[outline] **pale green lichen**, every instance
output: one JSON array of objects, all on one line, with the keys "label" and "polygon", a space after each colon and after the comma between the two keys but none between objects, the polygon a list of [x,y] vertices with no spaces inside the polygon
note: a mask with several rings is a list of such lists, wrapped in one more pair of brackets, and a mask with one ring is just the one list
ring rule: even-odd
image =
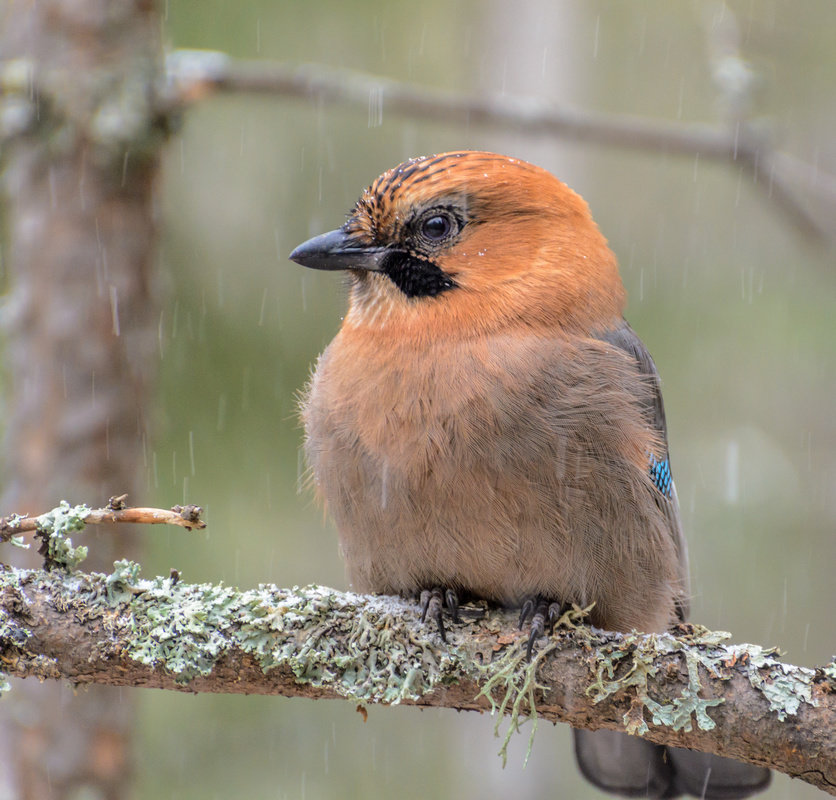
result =
[{"label": "pale green lichen", "polygon": [[2,520],[2,525],[0,525],[0,542],[7,542],[13,546],[23,549],[29,549],[29,544],[25,542],[23,535],[16,535],[12,533],[15,530],[19,530],[21,524],[27,517],[16,514],[12,514]]},{"label": "pale green lichen", "polygon": [[[501,724],[507,712],[509,716],[508,726],[499,751],[504,768],[507,761],[507,749],[513,735],[519,732],[522,722],[525,715],[532,723],[524,764],[527,764],[532,749],[538,721],[536,698],[537,691],[547,691],[549,687],[539,684],[536,677],[539,666],[549,653],[556,649],[556,645],[551,643],[537,652],[534,658],[528,661],[524,639],[514,645],[498,660],[482,668],[484,683],[478,696],[485,696],[491,704],[491,715],[497,717],[494,732],[498,738]],[[499,692],[502,698],[498,703],[494,699],[494,692]]]},{"label": "pale green lichen", "polygon": [[405,637],[403,627],[395,638],[390,629],[397,622],[384,597],[371,600],[352,594],[336,596],[320,586],[311,586],[285,591],[267,585],[243,592],[220,585],[194,585],[175,583],[168,578],[140,580],[134,564],[118,561],[116,573],[105,577],[109,600],[119,602],[121,615],[129,615],[133,634],[124,655],[149,666],[163,667],[184,684],[199,675],[209,675],[220,655],[234,647],[252,655],[265,672],[282,665],[290,669],[298,681],[332,688],[335,692],[358,701],[396,703],[406,698],[418,699],[445,677],[444,667],[417,633]]},{"label": "pale green lichen", "polygon": [[[650,712],[653,724],[669,726],[675,730],[692,730],[692,717],[701,730],[711,730],[715,725],[707,710],[723,703],[723,698],[701,699],[700,667],[720,680],[729,680],[734,666],[743,669],[751,685],[762,693],[781,720],[797,713],[802,703],[817,705],[812,689],[815,671],[785,664],[776,659],[776,650],[749,644],[735,645],[724,644],[731,634],[693,626],[693,633],[676,637],[669,633],[645,635],[635,633],[618,637],[614,642],[599,648],[600,657],[596,680],[588,690],[596,703],[627,688],[635,690],[636,704],[623,716],[627,732],[641,735],[649,730],[641,709],[645,708]],[[659,703],[648,695],[648,678],[656,674],[654,663],[659,657],[679,653],[685,660],[689,682],[679,696],[667,703]],[[619,665],[623,668],[616,678]]]},{"label": "pale green lichen", "polygon": [[105,577],[105,585],[108,602],[113,606],[129,601],[132,597],[132,587],[139,578],[141,567],[135,562],[128,560],[114,561],[114,571]]},{"label": "pale green lichen", "polygon": [[732,648],[737,652],[741,652],[746,655],[737,658],[745,664],[749,680],[752,686],[761,691],[770,704],[770,710],[776,712],[780,720],[785,720],[789,716],[795,716],[803,701],[815,707],[819,703],[812,693],[815,671],[782,663],[774,657],[775,649],[764,649],[756,645],[748,644]]},{"label": "pale green lichen", "polygon": [[[31,636],[31,632],[20,624],[7,613],[4,609],[0,608],[0,653],[12,648],[20,648],[24,647]],[[0,697],[5,693],[11,688],[4,671],[0,670]]]},{"label": "pale green lichen", "polygon": [[[559,645],[554,639],[537,651],[530,662],[527,657],[527,640],[518,641],[506,650],[502,657],[486,665],[477,667],[482,684],[478,697],[484,697],[491,703],[491,714],[497,717],[494,732],[498,738],[501,724],[507,713],[509,720],[499,753],[504,766],[507,761],[507,749],[513,734],[519,732],[524,716],[531,720],[532,726],[523,765],[528,762],[532,749],[538,721],[536,694],[548,692],[550,687],[537,683],[537,671],[548,655],[558,649]],[[555,628],[582,630],[581,624],[594,606],[583,608],[573,605],[555,623]],[[503,698],[497,703],[494,698],[496,692]]]},{"label": "pale green lichen", "polygon": [[[687,648],[684,642],[668,633],[648,635],[634,633],[618,636],[614,641],[600,646],[596,679],[587,691],[596,703],[614,694],[633,689],[637,703],[622,717],[627,732],[638,736],[649,731],[642,709],[646,708],[650,712],[653,724],[667,726],[675,730],[692,731],[692,717],[700,729],[709,730],[715,726],[707,712],[708,708],[724,703],[724,699],[702,699],[699,695],[702,686],[699,674],[700,665],[716,676],[721,656],[703,648]],[[658,672],[657,658],[674,653],[682,653],[685,658],[688,675],[688,683],[679,696],[667,703],[661,703],[650,697],[648,683]],[[716,644],[730,634],[715,632],[710,643]]]},{"label": "pale green lichen", "polygon": [[816,671],[819,677],[827,686],[829,691],[836,691],[836,657],[830,663],[819,668]]},{"label": "pale green lichen", "polygon": [[66,501],[62,501],[58,507],[36,518],[39,531],[46,536],[47,551],[45,557],[48,566],[56,566],[69,570],[75,569],[87,557],[88,549],[84,546],[74,547],[68,533],[84,530],[85,520],[91,509],[85,505],[70,506]]},{"label": "pale green lichen", "polygon": [[31,636],[31,632],[10,616],[4,609],[0,608],[0,641],[16,647],[23,647]]}]

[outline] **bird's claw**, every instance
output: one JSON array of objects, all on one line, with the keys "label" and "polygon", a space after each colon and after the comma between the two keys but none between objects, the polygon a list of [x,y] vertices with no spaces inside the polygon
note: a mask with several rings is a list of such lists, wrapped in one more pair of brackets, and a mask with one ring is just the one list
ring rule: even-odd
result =
[{"label": "bird's claw", "polygon": [[552,601],[540,596],[526,599],[521,609],[519,624],[521,630],[528,619],[531,618],[531,627],[526,649],[526,657],[530,662],[535,641],[547,633],[551,634],[557,622],[566,609],[566,604],[556,601]]},{"label": "bird's claw", "polygon": [[445,604],[453,623],[460,623],[459,610],[459,599],[457,593],[452,589],[443,589],[439,587],[434,588],[423,590],[420,595],[421,622],[425,622],[427,618],[435,621],[442,641],[447,642],[446,633],[443,618]]},{"label": "bird's claw", "polygon": [[449,588],[445,590],[445,599],[448,610],[449,610],[452,621],[457,624],[461,622],[459,615],[459,599],[457,593],[453,590]]}]

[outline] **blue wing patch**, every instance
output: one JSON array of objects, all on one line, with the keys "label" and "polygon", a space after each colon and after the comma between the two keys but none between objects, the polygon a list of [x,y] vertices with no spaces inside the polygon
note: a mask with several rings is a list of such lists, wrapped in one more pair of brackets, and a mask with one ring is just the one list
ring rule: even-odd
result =
[{"label": "blue wing patch", "polygon": [[667,498],[671,498],[672,494],[672,477],[668,458],[659,460],[652,454],[649,455],[649,474],[653,483],[660,492]]}]

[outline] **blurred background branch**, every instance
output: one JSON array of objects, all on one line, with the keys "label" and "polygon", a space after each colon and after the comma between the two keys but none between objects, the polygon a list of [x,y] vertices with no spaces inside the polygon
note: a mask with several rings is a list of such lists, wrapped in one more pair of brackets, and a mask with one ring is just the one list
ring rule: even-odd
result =
[{"label": "blurred background branch", "polygon": [[497,129],[511,129],[526,136],[576,140],[585,143],[673,154],[740,165],[755,179],[753,183],[802,235],[822,245],[836,242],[836,177],[775,150],[769,129],[748,119],[748,94],[755,81],[742,78],[749,75],[742,60],[725,51],[714,69],[723,104],[729,108],[729,124],[680,123],[621,114],[604,114],[574,109],[534,98],[507,94],[482,97],[466,96],[323,65],[295,65],[234,59],[218,51],[177,50],[167,56],[167,72],[174,105],[187,105],[216,93],[242,93],[306,99],[319,105],[332,104],[368,108],[370,116],[385,112],[409,118]]}]

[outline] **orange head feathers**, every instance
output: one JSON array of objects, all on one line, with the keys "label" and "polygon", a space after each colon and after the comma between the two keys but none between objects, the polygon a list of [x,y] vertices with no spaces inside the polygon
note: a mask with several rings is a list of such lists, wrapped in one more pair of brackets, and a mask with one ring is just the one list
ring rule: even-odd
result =
[{"label": "orange head feathers", "polygon": [[348,269],[353,281],[346,327],[383,328],[391,324],[420,335],[422,329],[464,335],[517,326],[583,334],[612,324],[622,316],[624,293],[614,258],[582,198],[542,168],[517,159],[486,152],[464,151],[411,159],[382,174],[361,196],[343,227],[300,244],[289,258],[313,269]]}]

